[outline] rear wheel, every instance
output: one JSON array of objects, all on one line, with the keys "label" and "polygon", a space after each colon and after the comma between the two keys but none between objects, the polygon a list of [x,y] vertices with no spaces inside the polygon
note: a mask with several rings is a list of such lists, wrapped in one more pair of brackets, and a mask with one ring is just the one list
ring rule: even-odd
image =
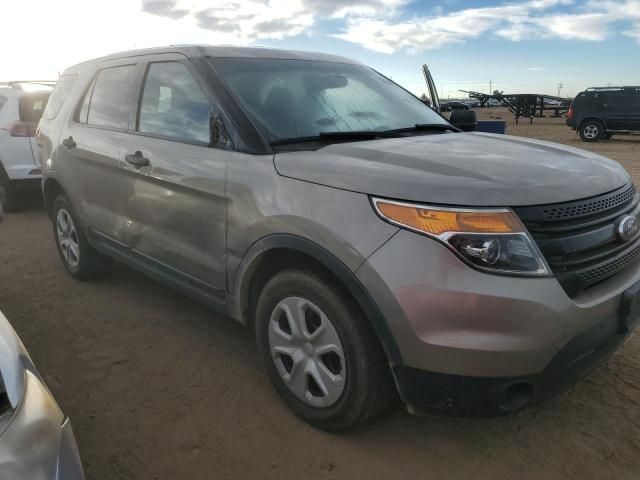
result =
[{"label": "rear wheel", "polygon": [[69,201],[65,195],[60,195],[54,201],[52,210],[53,228],[54,237],[60,258],[65,268],[70,275],[82,281],[104,276],[109,273],[113,261],[96,250],[89,244],[72,209]]},{"label": "rear wheel", "polygon": [[259,348],[270,377],[278,393],[291,409],[307,422],[321,429],[336,431],[351,428],[380,413],[392,403],[395,392],[386,358],[375,334],[360,309],[350,297],[328,279],[310,270],[286,270],[273,277],[262,290],[256,310],[256,334]]},{"label": "rear wheel", "polygon": [[589,142],[593,142],[601,139],[605,134],[604,126],[600,121],[596,120],[585,120],[581,125],[579,131],[580,136],[583,141]]}]

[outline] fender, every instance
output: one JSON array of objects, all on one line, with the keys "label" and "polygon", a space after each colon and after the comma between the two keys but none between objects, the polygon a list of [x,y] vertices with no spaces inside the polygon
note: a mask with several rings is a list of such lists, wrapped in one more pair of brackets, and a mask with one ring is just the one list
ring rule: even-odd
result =
[{"label": "fender", "polygon": [[387,355],[388,361],[394,365],[403,365],[402,356],[388,325],[375,301],[356,276],[345,264],[332,253],[316,243],[303,237],[289,234],[274,234],[263,238],[255,242],[245,254],[237,270],[230,298],[232,315],[243,323],[248,324],[245,300],[248,296],[248,290],[252,275],[260,262],[259,257],[270,250],[284,248],[297,251],[312,258],[329,270],[342,282],[361,307],[372,325]]}]

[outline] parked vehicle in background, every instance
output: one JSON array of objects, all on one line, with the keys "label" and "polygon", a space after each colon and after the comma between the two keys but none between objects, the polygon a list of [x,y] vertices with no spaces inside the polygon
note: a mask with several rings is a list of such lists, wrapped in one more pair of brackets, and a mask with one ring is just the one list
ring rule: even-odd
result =
[{"label": "parked vehicle in background", "polygon": [[469,105],[464,103],[460,101],[450,101],[446,102],[442,102],[441,105],[441,111],[465,110],[467,110],[470,108]]},{"label": "parked vehicle in background", "polygon": [[640,86],[629,86],[625,87],[593,87],[579,93],[572,103],[567,115],[566,124],[577,131],[583,141],[592,142],[604,139],[609,139],[615,134],[640,133]]},{"label": "parked vehicle in background", "polygon": [[41,167],[38,162],[35,135],[38,123],[47,104],[54,82],[13,81],[0,84],[0,186],[2,186],[4,207],[6,211],[13,211],[19,208],[26,195],[38,193],[41,180]]},{"label": "parked vehicle in background", "polygon": [[[72,66],[63,73],[54,96],[64,87],[68,93],[47,107],[37,138],[42,161],[44,197],[61,263],[70,275],[82,281],[105,275],[114,258],[189,294],[254,329],[260,353],[277,392],[292,410],[311,424],[330,431],[352,427],[387,409],[398,395],[414,414],[441,408],[456,413],[492,415],[510,413],[562,389],[600,363],[627,339],[640,314],[640,197],[625,170],[614,161],[586,151],[536,140],[462,131],[410,93],[362,63],[331,55],[259,48],[178,46],[117,54]],[[471,129],[475,111],[453,113]],[[438,96],[427,68],[423,67],[435,109]]]}]

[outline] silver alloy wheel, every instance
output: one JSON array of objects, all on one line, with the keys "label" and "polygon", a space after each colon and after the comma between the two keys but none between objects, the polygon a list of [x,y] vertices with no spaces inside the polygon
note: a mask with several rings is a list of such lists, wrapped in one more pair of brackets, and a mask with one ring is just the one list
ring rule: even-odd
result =
[{"label": "silver alloy wheel", "polygon": [[597,125],[593,124],[588,124],[588,125],[584,127],[583,132],[585,137],[589,139],[594,139],[598,137],[599,133],[599,129]]},{"label": "silver alloy wheel", "polygon": [[321,309],[309,300],[298,297],[287,297],[278,303],[270,317],[268,337],[271,355],[279,374],[292,393],[299,399],[310,406],[324,408],[335,404],[340,398],[345,388],[347,368],[342,345],[336,330],[327,316]]},{"label": "silver alloy wheel", "polygon": [[80,248],[76,228],[72,218],[68,211],[62,207],[57,213],[56,224],[56,229],[59,247],[62,254],[65,260],[72,268],[76,268],[78,266],[80,258]]}]

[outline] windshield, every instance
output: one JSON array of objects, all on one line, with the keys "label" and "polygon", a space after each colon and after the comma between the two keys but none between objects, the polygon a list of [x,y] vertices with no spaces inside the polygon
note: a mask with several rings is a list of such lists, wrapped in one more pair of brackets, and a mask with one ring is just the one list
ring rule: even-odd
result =
[{"label": "windshield", "polygon": [[328,132],[345,132],[384,131],[414,127],[418,124],[448,124],[443,118],[418,99],[394,83],[368,67],[359,65],[317,61],[270,59],[218,58],[212,60],[215,69],[235,96],[245,111],[265,133],[269,141],[316,136]]}]

